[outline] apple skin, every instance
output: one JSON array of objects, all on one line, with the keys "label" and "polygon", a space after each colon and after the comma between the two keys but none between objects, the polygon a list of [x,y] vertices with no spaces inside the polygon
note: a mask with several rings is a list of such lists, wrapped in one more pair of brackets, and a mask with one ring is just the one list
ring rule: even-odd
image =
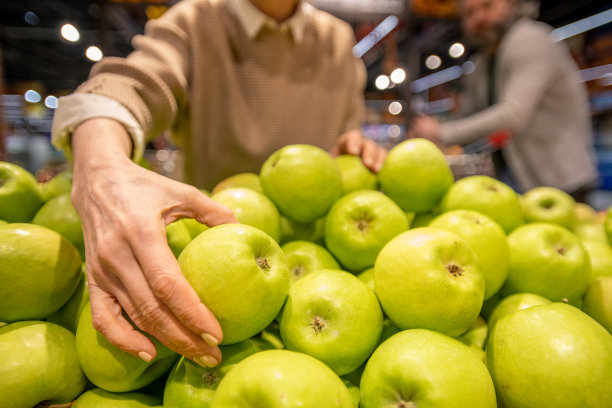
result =
[{"label": "apple skin", "polygon": [[280,210],[281,214],[290,219],[302,223],[310,223],[325,215],[331,206],[342,195],[342,182],[340,170],[331,156],[323,150],[315,146],[300,144],[296,144],[283,147],[272,154],[263,164],[260,171],[260,178],[264,192]]},{"label": "apple skin", "polygon": [[429,211],[431,212],[419,213],[414,215],[410,224],[410,229],[414,229],[428,226],[430,222],[439,216],[439,212]]},{"label": "apple skin", "polygon": [[482,307],[485,288],[485,282],[476,256],[465,240],[454,233],[445,230],[426,227],[405,232],[392,239],[381,251],[375,263],[375,290],[386,315],[401,329],[422,328],[432,329],[451,336],[457,336],[468,330],[476,320]]},{"label": "apple skin", "polygon": [[466,332],[457,338],[461,342],[469,347],[477,356],[481,361],[485,362],[485,356],[484,345],[485,345],[488,333],[488,325],[486,321],[480,316],[479,316],[473,326]]},{"label": "apple skin", "polygon": [[73,333],[76,333],[76,330],[80,316],[80,314],[84,307],[88,304],[90,299],[87,280],[85,263],[83,263],[81,267],[81,274],[79,278],[77,287],[73,294],[65,304],[57,311],[46,318],[47,321],[57,324],[67,329]]},{"label": "apple skin", "polygon": [[600,408],[609,407],[612,400],[612,388],[609,383],[612,376],[612,336],[602,327],[587,315],[570,305],[558,303],[533,307],[516,312],[500,319],[494,326],[487,342],[487,364],[495,385],[500,405],[505,407],[526,408],[536,407],[541,408]]},{"label": "apple skin", "polygon": [[328,250],[321,246],[312,242],[306,241],[293,241],[284,244],[281,248],[285,254],[291,275],[291,282],[293,283],[299,279],[314,272],[324,269],[340,269],[340,266]]},{"label": "apple skin", "polygon": [[23,168],[14,164],[0,161],[0,219],[14,223],[25,222],[29,222],[43,203],[39,185],[33,175]]},{"label": "apple skin", "polygon": [[262,194],[250,189],[244,188],[229,188],[214,194],[212,199],[224,205],[230,209],[240,223],[253,226],[263,231],[273,238],[277,242],[279,242],[280,236],[280,215],[276,207],[269,198]]},{"label": "apple skin", "polygon": [[401,332],[391,337],[377,348],[368,361],[360,383],[360,407],[365,408],[395,407],[496,408],[496,399],[493,384],[484,364],[470,348],[459,341],[437,332],[424,329],[414,329]]},{"label": "apple skin", "polygon": [[574,208],[574,213],[575,225],[587,223],[598,223],[598,218],[597,213],[594,208],[589,205],[584,203],[576,202]]},{"label": "apple skin", "polygon": [[148,338],[152,340],[157,350],[157,356],[149,363],[123,351],[113,345],[93,327],[90,304],[87,304],[82,310],[76,332],[76,349],[80,365],[88,379],[98,387],[111,392],[127,392],[136,390],[149,384],[169,370],[178,358],[177,354],[164,346],[151,336],[143,332]]},{"label": "apple skin", "polygon": [[591,263],[591,281],[601,276],[612,276],[612,247],[607,242],[603,242],[586,240],[582,240],[582,243],[589,256]]},{"label": "apple skin", "polygon": [[217,367],[203,367],[184,357],[180,358],[171,371],[166,382],[163,400],[164,406],[186,408],[209,408],[218,384],[233,367],[245,358],[260,351],[259,347],[249,339],[235,344],[221,347],[223,359]]},{"label": "apple skin", "polygon": [[376,174],[371,172],[363,163],[361,157],[350,155],[341,155],[334,158],[340,170],[342,178],[342,193],[345,194],[355,191],[367,189],[368,190],[378,190],[378,178]]},{"label": "apple skin", "polygon": [[42,199],[46,202],[57,196],[67,193],[71,193],[72,185],[73,173],[72,169],[67,169],[57,174],[50,180],[46,182],[39,185]]},{"label": "apple skin", "polygon": [[261,184],[260,178],[258,174],[246,172],[247,173],[239,173],[229,177],[223,180],[216,185],[211,191],[212,195],[229,188],[247,188],[257,192],[261,194],[264,194],[263,188]]},{"label": "apple skin", "polygon": [[518,293],[516,294],[510,295],[502,299],[493,310],[489,319],[488,318],[489,327],[492,328],[499,319],[511,314],[530,307],[541,305],[546,305],[551,303],[551,301],[544,297],[530,293]]},{"label": "apple skin", "polygon": [[86,384],[85,377],[80,367],[75,347],[75,336],[64,328],[51,323],[38,321],[20,321],[0,328],[0,387],[0,406],[8,408],[30,408],[45,400],[57,404],[68,403],[78,396],[84,389]]},{"label": "apple skin", "polygon": [[575,210],[576,202],[569,194],[559,189],[551,187],[536,187],[526,192],[522,197],[521,204],[525,223],[540,222],[547,222],[557,224],[573,230],[575,223]]},{"label": "apple skin", "polygon": [[99,388],[95,388],[84,393],[74,402],[73,408],[147,408],[149,407],[162,408],[161,402],[158,398],[140,393],[136,392],[124,393],[112,393]]},{"label": "apple skin", "polygon": [[605,328],[612,334],[612,276],[602,276],[591,282],[585,293],[581,307],[583,311]]},{"label": "apple skin", "polygon": [[422,213],[430,211],[437,206],[444,195],[453,183],[453,175],[444,155],[432,142],[424,139],[409,139],[397,145],[390,150],[378,175],[383,192],[393,200],[402,210],[411,212]]},{"label": "apple skin", "polygon": [[356,276],[363,282],[373,291],[375,291],[374,276],[374,266],[363,271]]},{"label": "apple skin", "polygon": [[[604,230],[609,244],[612,245],[612,206],[606,211],[605,215],[606,213],[604,220]],[[5,218],[4,219],[8,221],[11,221]],[[0,213],[0,218],[3,218],[1,215]]]},{"label": "apple skin", "polygon": [[510,267],[507,279],[501,290],[502,295],[508,295],[521,292],[532,293],[545,297],[552,301],[561,301],[565,299],[573,304],[581,298],[590,280],[591,272],[590,259],[580,240],[572,233],[565,228],[558,225],[546,223],[531,223],[518,228],[509,235],[508,240],[510,247]]},{"label": "apple skin", "polygon": [[477,175],[479,176],[469,176],[461,179],[454,183],[441,202],[441,211],[445,212],[456,209],[465,209],[479,212],[490,217],[502,227],[507,234],[523,223],[521,207],[517,193],[504,183],[489,176]]},{"label": "apple skin", "polygon": [[354,370],[366,360],[376,346],[383,327],[383,315],[375,295],[363,282],[348,272],[337,270],[322,270],[301,279],[292,285],[281,315],[280,326],[281,337],[287,349],[309,354],[323,362],[339,375],[347,374]]},{"label": "apple skin", "polygon": [[320,361],[308,355],[286,350],[267,350],[250,356],[239,363],[228,373],[219,385],[215,394],[211,408],[245,407],[287,408],[292,407],[354,408],[354,404],[351,395],[341,379],[328,367]]},{"label": "apple skin", "polygon": [[190,242],[177,259],[183,274],[193,287],[204,304],[208,306],[220,323],[224,336],[221,344],[233,344],[253,336],[267,327],[281,310],[290,286],[290,276],[286,258],[282,250],[274,240],[262,231],[252,226],[240,224],[225,224],[208,229]]},{"label": "apple skin", "polygon": [[452,210],[441,215],[429,223],[429,227],[445,229],[455,233],[464,239],[474,251],[478,257],[485,280],[485,291],[484,300],[488,299],[500,289],[507,277],[510,260],[510,251],[504,230],[491,218],[478,212],[466,210]]},{"label": "apple skin", "polygon": [[301,240],[313,242],[324,246],[324,234],[326,217],[322,217],[310,223],[299,223],[291,220],[281,215],[280,220],[280,244],[282,245],[289,242]]},{"label": "apple skin", "polygon": [[409,229],[406,217],[402,210],[389,198],[380,192],[369,190],[360,190],[345,195],[333,204],[326,218],[325,229],[325,241],[328,249],[345,269],[354,272],[361,271],[373,265],[379,252],[390,239]]},{"label": "apple skin", "polygon": [[183,250],[192,239],[192,236],[185,222],[185,219],[181,219],[168,224],[165,228],[168,245],[176,258],[177,258]]},{"label": "apple skin", "polygon": [[604,244],[609,245],[604,228],[604,225],[601,223],[577,223],[574,227],[574,234],[584,241],[596,241]]},{"label": "apple skin", "polygon": [[41,226],[30,224],[14,223],[0,226],[0,322],[11,322],[23,320],[41,320],[60,309],[75,291],[80,275],[81,260],[77,251],[71,243],[56,232]]}]

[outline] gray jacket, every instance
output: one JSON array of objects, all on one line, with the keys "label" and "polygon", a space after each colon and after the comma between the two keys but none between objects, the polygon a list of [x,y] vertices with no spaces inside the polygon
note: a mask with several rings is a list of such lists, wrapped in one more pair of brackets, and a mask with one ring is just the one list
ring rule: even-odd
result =
[{"label": "gray jacket", "polygon": [[495,103],[488,107],[487,84],[487,58],[481,55],[476,59],[474,72],[466,77],[466,92],[461,102],[461,111],[464,118],[442,123],[441,138],[444,143],[465,145],[502,129],[509,130],[513,137],[502,151],[511,173],[519,188],[524,190],[543,185],[555,187],[570,192],[596,181],[598,176],[596,167],[589,107],[586,89],[580,80],[576,65],[564,42],[553,42],[550,37],[550,27],[545,24],[528,19],[520,19],[513,24],[504,37],[496,54],[495,77]]}]

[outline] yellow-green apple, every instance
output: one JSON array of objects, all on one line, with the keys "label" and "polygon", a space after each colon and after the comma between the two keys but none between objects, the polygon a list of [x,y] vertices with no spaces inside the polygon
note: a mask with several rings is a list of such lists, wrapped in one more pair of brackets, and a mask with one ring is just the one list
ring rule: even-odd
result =
[{"label": "yellow-green apple", "polygon": [[466,332],[457,338],[459,340],[466,345],[470,347],[475,354],[484,362],[485,360],[485,354],[484,347],[485,345],[489,327],[486,321],[480,316],[479,316],[473,326]]},{"label": "yellow-green apple", "polygon": [[421,213],[430,211],[437,206],[444,195],[453,183],[453,175],[444,155],[432,142],[424,139],[409,139],[397,145],[390,150],[378,175],[383,192],[399,205],[403,210]]},{"label": "yellow-green apple", "polygon": [[360,392],[359,387],[350,381],[350,380],[342,378],[342,380],[345,386],[346,386],[353,401],[353,407],[355,408],[359,408],[360,398]]},{"label": "yellow-green apple", "polygon": [[254,342],[262,350],[277,349],[281,349],[285,348],[285,347],[280,336],[280,328],[279,324],[280,316],[280,312],[279,314],[272,323],[261,332],[257,335],[250,338],[249,340]]},{"label": "yellow-green apple", "polygon": [[0,161],[0,219],[10,222],[29,222],[40,207],[43,202],[39,186],[34,176],[25,169],[15,164]]},{"label": "yellow-green apple", "polygon": [[485,279],[485,291],[484,300],[488,299],[499,290],[507,277],[510,259],[510,253],[506,235],[503,229],[491,218],[478,212],[467,210],[452,210],[439,216],[429,223],[429,227],[444,229],[455,233],[464,239],[475,252],[480,262],[480,267]]},{"label": "yellow-green apple", "polygon": [[484,301],[480,314],[484,319],[488,322],[492,313],[494,309],[504,297],[503,297],[499,291],[490,298]]},{"label": "yellow-green apple", "polygon": [[160,399],[152,396],[137,392],[121,393],[112,393],[99,388],[94,388],[83,393],[74,403],[71,408],[150,408],[148,407],[162,408]]},{"label": "yellow-green apple", "polygon": [[3,225],[8,224],[6,221],[2,220],[0,220],[0,225]]},{"label": "yellow-green apple", "polygon": [[413,229],[428,226],[430,222],[438,216],[440,212],[429,211],[431,212],[419,213],[415,214],[410,224],[410,228]]},{"label": "yellow-green apple", "polygon": [[67,169],[57,174],[52,178],[48,181],[40,184],[41,197],[45,202],[59,195],[71,192],[72,186],[73,173],[72,169]]},{"label": "yellow-green apple", "polygon": [[230,209],[240,223],[253,226],[265,232],[277,242],[279,242],[280,236],[280,216],[276,207],[269,198],[262,194],[247,188],[228,188],[213,194],[212,199],[224,205]]},{"label": "yellow-green apple", "polygon": [[[179,256],[182,251],[187,245],[193,239],[190,231],[186,224],[187,219],[181,219],[168,224],[165,228],[168,245],[176,258]],[[192,219],[190,220],[197,222],[198,222]]]},{"label": "yellow-green apple", "polygon": [[40,320],[57,311],[70,297],[77,287],[80,275],[81,260],[77,251],[69,241],[56,232],[41,226],[30,224],[14,223],[0,226],[0,322],[12,322],[22,320]]},{"label": "yellow-green apple", "polygon": [[85,260],[85,248],[81,221],[79,216],[71,202],[70,193],[64,193],[49,200],[38,210],[31,223],[48,228],[57,232],[63,236],[71,242],[79,252],[82,260]]},{"label": "yellow-green apple", "polygon": [[236,365],[219,384],[210,408],[246,407],[257,407],[276,408],[299,407],[353,408],[353,400],[348,390],[341,379],[328,367],[323,363],[315,358],[308,355],[287,350],[267,350],[249,356]]},{"label": "yellow-green apple", "polygon": [[198,294],[202,302],[209,307],[218,320],[223,331],[223,344],[233,344],[253,336],[268,326],[279,312],[286,298],[290,284],[290,275],[285,255],[279,246],[269,235],[252,226],[240,224],[224,224],[206,230],[189,243],[177,259],[183,274]]},{"label": "yellow-green apple", "polygon": [[83,263],[81,267],[81,274],[79,278],[77,288],[69,299],[58,311],[48,316],[45,320],[59,325],[75,333],[82,309],[88,304],[90,299],[87,280],[85,263]]},{"label": "yellow-green apple", "polygon": [[367,269],[358,274],[357,277],[363,282],[373,291],[375,290],[374,281],[374,267],[371,267]]},{"label": "yellow-green apple", "polygon": [[[604,225],[604,230],[609,244],[612,245],[612,206],[608,208],[609,209],[605,212]],[[0,214],[0,218],[4,218],[1,215]],[[5,218],[4,219],[8,221],[11,221]]]},{"label": "yellow-green apple", "polygon": [[315,146],[309,145],[297,144],[283,147],[272,154],[263,164],[260,171],[260,178],[264,192],[278,208],[283,215],[292,220],[302,223],[310,223],[325,215],[331,206],[342,195],[342,182],[340,170],[331,156],[323,150]]},{"label": "yellow-green apple", "polygon": [[293,221],[281,215],[280,220],[280,243],[284,244],[288,242],[300,240],[310,241],[319,244],[324,245],[324,235],[325,221],[326,217],[322,217],[310,223],[301,223]]},{"label": "yellow-green apple", "polygon": [[326,269],[340,269],[340,266],[328,250],[321,246],[312,242],[299,240],[286,243],[281,248],[286,256],[289,269],[291,276],[291,281],[294,282],[303,277],[319,270]]},{"label": "yellow-green apple", "polygon": [[608,407],[612,401],[612,388],[609,383],[612,373],[612,336],[601,326],[587,315],[572,306],[560,302],[528,308],[506,316],[497,321],[490,334],[487,343],[487,365],[493,379],[500,405],[505,407],[528,408],[534,407],[543,408],[599,408]]},{"label": "yellow-green apple", "polygon": [[378,178],[376,174],[372,172],[364,165],[362,160],[360,157],[351,155],[341,155],[334,158],[340,170],[342,178],[342,190],[344,194],[354,191],[366,189],[371,190],[378,190]]},{"label": "yellow-green apple", "polygon": [[602,276],[591,282],[583,298],[582,306],[582,310],[603,326],[605,328],[612,334],[612,276]]},{"label": "yellow-green apple", "polygon": [[490,217],[502,227],[507,234],[523,223],[521,207],[517,193],[507,185],[500,181],[488,176],[481,175],[464,177],[454,183],[443,199],[441,205],[442,212],[446,212],[454,209],[464,209],[476,211],[486,215]]},{"label": "yellow-green apple", "polygon": [[527,308],[540,305],[550,304],[552,302],[545,297],[530,293],[516,293],[502,299],[493,310],[488,320],[489,326],[492,328],[499,319],[508,315]]},{"label": "yellow-green apple", "polygon": [[76,349],[80,365],[88,379],[96,386],[112,392],[127,392],[136,390],[149,384],[169,370],[178,358],[177,354],[164,346],[151,336],[143,332],[146,336],[152,340],[157,350],[157,356],[149,363],[133,355],[127,353],[114,346],[100,333],[93,327],[90,303],[81,312],[76,334]]},{"label": "yellow-green apple", "polygon": [[191,218],[186,218],[174,222],[176,222],[184,223],[185,226],[189,232],[190,235],[192,240],[200,234],[208,229],[208,226],[204,224],[200,223],[196,220]]},{"label": "yellow-green apple", "polygon": [[594,208],[587,204],[586,203],[576,202],[574,206],[574,213],[575,225],[587,223],[597,223],[598,221],[597,213]]},{"label": "yellow-green apple", "polygon": [[225,179],[220,182],[212,189],[211,193],[213,195],[223,190],[231,188],[247,188],[262,194],[264,193],[261,183],[259,175],[254,173],[244,172],[246,173],[239,173],[231,176]]},{"label": "yellow-green apple", "polygon": [[538,294],[552,301],[561,301],[565,299],[573,304],[581,298],[590,280],[591,270],[589,256],[579,239],[572,233],[565,228],[558,225],[546,223],[531,223],[518,228],[511,233],[508,238],[510,249],[510,267],[507,279],[501,290],[502,296],[522,292]]},{"label": "yellow-green apple", "polygon": [[75,335],[62,327],[52,323],[37,321],[23,321],[10,324],[0,328],[0,406],[8,408],[30,408],[44,402],[55,404],[69,403],[84,390],[86,381],[79,364],[75,347]]},{"label": "yellow-green apple", "polygon": [[485,281],[476,255],[467,242],[453,232],[427,227],[406,231],[391,240],[381,251],[376,261],[374,276],[376,293],[386,315],[401,329],[422,328],[432,329],[451,336],[457,336],[468,330],[476,320],[483,304]]},{"label": "yellow-green apple", "polygon": [[496,408],[495,390],[491,378],[484,364],[470,348],[459,341],[436,332],[424,329],[413,329],[404,331],[394,335],[377,348],[368,361],[360,382],[360,403],[362,408],[398,407],[411,408],[423,407],[466,408]]},{"label": "yellow-green apple", "polygon": [[223,359],[217,367],[203,367],[183,357],[175,364],[166,380],[163,399],[164,406],[180,408],[209,408],[219,383],[234,366],[245,358],[260,351],[259,347],[249,339],[235,344],[221,347]]},{"label": "yellow-green apple", "polygon": [[348,272],[337,270],[323,270],[300,279],[292,285],[281,315],[280,326],[281,337],[287,349],[308,354],[322,361],[338,375],[344,375],[354,370],[366,360],[376,346],[382,330],[383,316],[375,294],[360,280]]},{"label": "yellow-green apple", "polygon": [[373,265],[379,252],[389,240],[408,229],[408,224],[404,213],[392,200],[380,192],[371,190],[360,190],[347,194],[334,203],[326,218],[325,229],[325,241],[327,247],[343,267],[353,272],[361,271]]},{"label": "yellow-green apple", "polygon": [[591,264],[591,276],[590,280],[593,280],[601,276],[612,276],[612,247],[607,242],[603,242],[587,240],[582,240],[582,244],[586,250],[589,256]]},{"label": "yellow-green apple", "polygon": [[521,203],[524,221],[527,223],[540,222],[545,222],[557,224],[573,230],[575,223],[575,208],[576,202],[569,194],[559,189],[552,187],[543,186],[533,188],[528,191],[522,196]]},{"label": "yellow-green apple", "polygon": [[601,223],[577,223],[574,227],[574,234],[584,241],[595,241],[603,243],[609,246],[603,224]]}]

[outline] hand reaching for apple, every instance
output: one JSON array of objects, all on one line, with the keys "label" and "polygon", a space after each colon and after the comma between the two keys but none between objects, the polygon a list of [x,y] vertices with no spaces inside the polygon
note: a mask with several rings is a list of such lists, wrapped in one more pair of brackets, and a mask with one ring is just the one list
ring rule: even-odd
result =
[{"label": "hand reaching for apple", "polygon": [[332,156],[337,156],[343,154],[348,154],[361,157],[364,165],[372,171],[378,173],[382,167],[387,154],[386,149],[377,145],[373,140],[365,138],[359,130],[351,130],[341,135],[338,139],[336,145],[331,152]]},{"label": "hand reaching for apple", "polygon": [[117,347],[146,361],[150,361],[157,355],[153,342],[131,325],[127,317],[140,329],[152,335],[169,348],[205,366],[214,366],[221,360],[221,353],[217,345],[221,342],[223,335],[220,325],[210,310],[202,304],[197,294],[182,275],[177,262],[166,242],[165,226],[178,218],[191,217],[210,226],[237,221],[230,210],[205,196],[195,188],[169,179],[138,166],[129,159],[130,139],[122,125],[107,118],[95,118],[82,123],[74,132],[72,142],[75,160],[72,199],[82,221],[86,249],[87,271],[94,327]]}]

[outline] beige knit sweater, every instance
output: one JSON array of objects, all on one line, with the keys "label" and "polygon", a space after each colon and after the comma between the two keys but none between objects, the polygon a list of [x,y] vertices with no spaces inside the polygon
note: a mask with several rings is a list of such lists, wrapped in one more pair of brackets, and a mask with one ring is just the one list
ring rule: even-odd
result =
[{"label": "beige knit sweater", "polygon": [[362,62],[351,55],[355,37],[349,25],[317,9],[308,14],[302,37],[298,42],[289,31],[265,25],[251,41],[224,0],[184,0],[173,7],[160,19],[149,22],[144,36],[136,36],[133,42],[134,50],[127,58],[107,58],[94,66],[89,80],[79,87],[77,92],[94,93],[113,98],[126,107],[141,125],[148,140],[170,128],[175,143],[182,148],[185,158],[185,181],[202,188],[211,188],[222,179],[239,172],[258,172],[263,161],[273,152],[284,145],[296,143],[314,144],[327,150],[332,147],[336,138],[345,131],[360,128],[364,113],[362,92],[365,82],[365,69]]}]

